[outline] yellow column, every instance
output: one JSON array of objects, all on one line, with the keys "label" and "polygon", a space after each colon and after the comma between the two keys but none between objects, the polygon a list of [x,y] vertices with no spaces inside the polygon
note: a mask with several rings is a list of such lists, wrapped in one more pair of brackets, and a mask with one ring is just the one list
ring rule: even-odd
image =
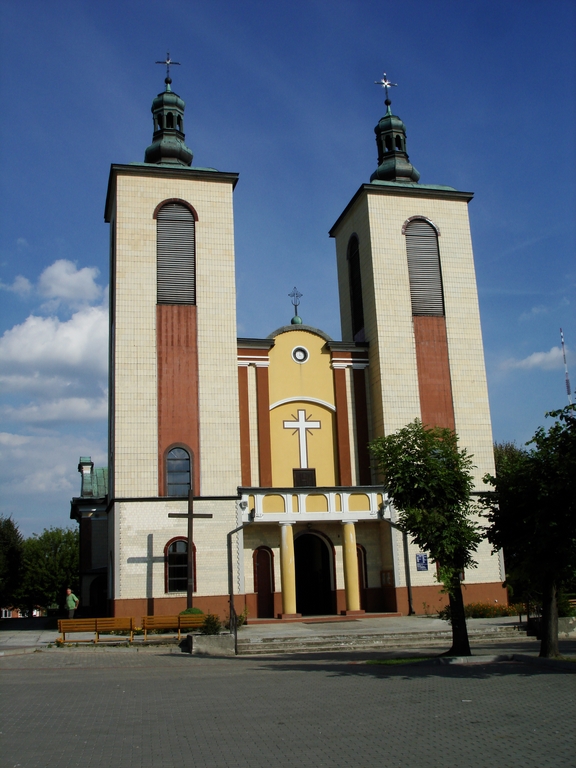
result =
[{"label": "yellow column", "polygon": [[344,573],[346,600],[346,612],[355,611],[361,611],[360,601],[360,597],[356,543],[355,526],[354,522],[343,522],[343,547]]},{"label": "yellow column", "polygon": [[280,523],[281,541],[280,540],[281,574],[282,602],[284,616],[296,616],[296,591],[293,525],[286,523]]}]

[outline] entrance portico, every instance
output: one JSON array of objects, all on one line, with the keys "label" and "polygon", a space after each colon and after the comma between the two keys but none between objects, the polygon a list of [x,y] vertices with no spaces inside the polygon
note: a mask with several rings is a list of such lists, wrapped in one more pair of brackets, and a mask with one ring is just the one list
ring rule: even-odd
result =
[{"label": "entrance portico", "polygon": [[[263,536],[271,545],[276,539],[280,563],[278,587],[281,594],[281,610],[277,609],[277,618],[295,618],[301,615],[344,614],[349,615],[362,614],[359,570],[365,567],[365,549],[362,548],[360,565],[357,541],[357,526],[369,522],[370,540],[379,542],[378,525],[386,525],[391,516],[386,497],[380,486],[359,486],[352,488],[348,487],[308,488],[242,488],[239,510],[242,522],[254,522],[250,527],[251,535],[258,540]],[[382,566],[379,554],[374,569],[378,579]],[[370,553],[374,561],[374,545]]]}]

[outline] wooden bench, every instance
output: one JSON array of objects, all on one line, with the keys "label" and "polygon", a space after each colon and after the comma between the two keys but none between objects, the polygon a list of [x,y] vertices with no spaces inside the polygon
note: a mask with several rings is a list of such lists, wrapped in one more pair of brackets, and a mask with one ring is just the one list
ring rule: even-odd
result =
[{"label": "wooden bench", "polygon": [[118,632],[129,632],[131,642],[133,641],[134,625],[134,619],[131,617],[115,617],[109,618],[64,619],[58,620],[58,628],[62,635],[60,639],[62,643],[66,643],[66,634],[91,632],[96,634],[95,640],[80,640],[76,642],[91,642],[98,643],[100,639],[100,634],[108,634]]},{"label": "wooden bench", "polygon": [[199,628],[204,624],[205,618],[205,614],[184,614],[184,615],[152,616],[144,616],[142,626],[144,633],[144,640],[147,641],[147,630],[158,629],[176,630],[178,634],[178,640],[181,640],[181,630],[185,630],[195,628]]}]

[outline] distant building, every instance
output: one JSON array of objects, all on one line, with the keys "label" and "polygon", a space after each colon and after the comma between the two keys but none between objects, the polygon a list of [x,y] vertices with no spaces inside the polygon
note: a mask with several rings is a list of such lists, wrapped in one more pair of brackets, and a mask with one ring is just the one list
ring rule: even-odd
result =
[{"label": "distant building", "polygon": [[[89,460],[80,460],[84,487],[71,512],[82,525],[83,601],[101,598],[105,571],[110,612],[116,615],[168,614],[186,607],[188,491],[193,487],[195,513],[213,516],[194,521],[195,606],[226,615],[228,587],[227,534],[244,523],[252,523],[233,538],[233,583],[239,611],[245,605],[253,618],[369,612],[401,612],[433,610],[443,602],[426,554],[405,543],[393,524],[394,512],[370,465],[367,441],[397,430],[418,416],[426,424],[454,428],[478,466],[475,474],[478,490],[484,473],[493,471],[492,439],[468,209],[472,194],[444,186],[422,185],[406,151],[406,126],[389,108],[377,125],[378,166],[369,183],[362,184],[329,232],[336,244],[343,341],[335,341],[296,317],[265,339],[237,339],[233,214],[233,192],[238,175],[192,166],[192,153],[184,142],[184,101],[167,86],[153,101],[154,138],[143,163],[111,166],[105,216],[111,231],[109,487],[105,493],[104,478],[90,496],[88,480],[96,476]],[[479,568],[465,573],[465,601],[506,601],[502,561],[485,542],[478,551]]]}]

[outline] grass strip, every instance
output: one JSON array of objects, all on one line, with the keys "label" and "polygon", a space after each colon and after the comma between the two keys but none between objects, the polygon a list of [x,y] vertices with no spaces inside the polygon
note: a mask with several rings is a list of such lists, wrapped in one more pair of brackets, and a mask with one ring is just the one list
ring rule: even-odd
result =
[{"label": "grass strip", "polygon": [[425,661],[428,661],[436,657],[411,657],[407,658],[397,658],[385,659],[369,660],[364,663],[371,665],[390,665],[388,666],[407,664],[412,664]]}]

